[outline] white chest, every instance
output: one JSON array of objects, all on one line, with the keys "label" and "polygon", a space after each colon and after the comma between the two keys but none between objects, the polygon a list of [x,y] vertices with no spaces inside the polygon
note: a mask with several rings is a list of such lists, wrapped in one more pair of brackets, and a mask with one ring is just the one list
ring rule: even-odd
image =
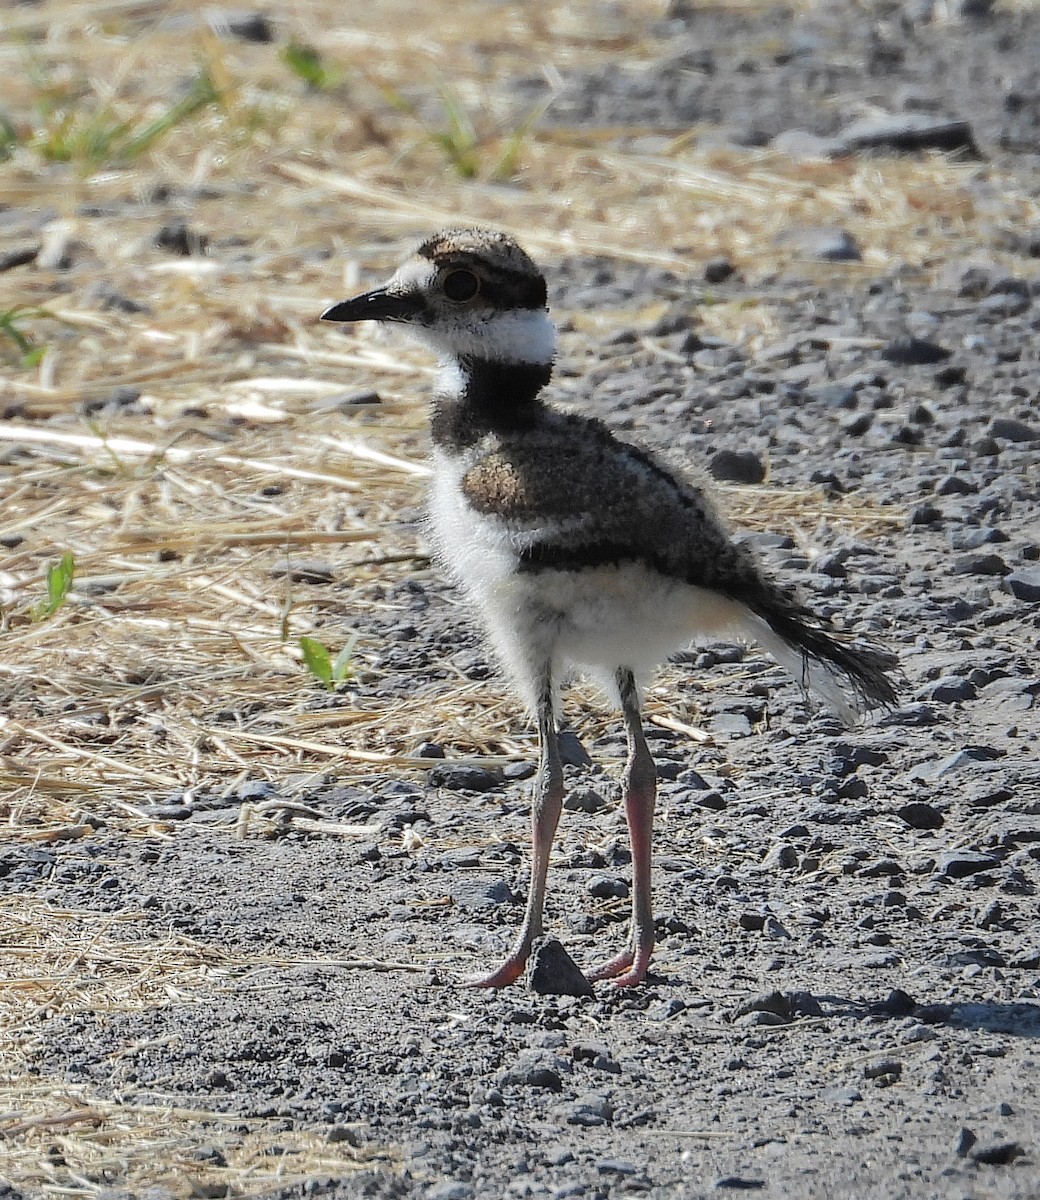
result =
[{"label": "white chest", "polygon": [[485,606],[504,600],[511,579],[515,576],[516,556],[509,533],[502,522],[473,511],[463,492],[463,479],[472,464],[468,456],[450,456],[435,450],[433,457],[434,472],[429,498],[429,522],[435,553],[442,566],[463,589]]}]

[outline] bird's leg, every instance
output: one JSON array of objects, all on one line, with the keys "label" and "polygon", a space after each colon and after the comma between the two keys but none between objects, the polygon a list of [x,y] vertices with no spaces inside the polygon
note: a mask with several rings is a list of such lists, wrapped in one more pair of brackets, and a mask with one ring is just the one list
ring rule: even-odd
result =
[{"label": "bird's leg", "polygon": [[540,748],[540,761],[534,789],[532,808],[532,840],[533,848],[531,874],[525,917],[514,948],[504,962],[489,975],[470,981],[470,987],[502,987],[514,982],[523,972],[533,943],[543,933],[543,910],[550,853],[563,804],[563,772],[559,754],[553,709],[550,671],[546,668],[538,702],[538,721]]},{"label": "bird's leg", "polygon": [[630,835],[633,867],[633,890],[632,923],[629,948],[587,975],[591,982],[611,978],[618,987],[634,986],[645,978],[654,944],[654,929],[651,890],[652,831],[656,792],[656,768],[643,733],[637,688],[631,669],[623,668],[616,673],[628,740],[628,756],[623,779],[626,815]]}]

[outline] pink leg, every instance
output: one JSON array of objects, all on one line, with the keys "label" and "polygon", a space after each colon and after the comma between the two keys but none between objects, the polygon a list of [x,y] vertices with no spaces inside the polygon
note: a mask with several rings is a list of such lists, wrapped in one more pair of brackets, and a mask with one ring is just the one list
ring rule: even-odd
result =
[{"label": "pink leg", "polygon": [[654,944],[654,930],[651,888],[652,832],[656,793],[656,769],[643,734],[636,687],[631,671],[619,670],[618,679],[629,742],[629,754],[624,776],[626,817],[630,834],[633,868],[633,907],[629,948],[587,975],[590,981],[611,979],[617,987],[633,986],[643,981],[647,972]]},{"label": "pink leg", "polygon": [[533,853],[530,885],[524,921],[513,949],[503,963],[490,974],[466,981],[468,986],[495,988],[506,986],[516,981],[524,971],[533,942],[543,934],[543,911],[550,854],[563,803],[563,776],[550,700],[551,690],[547,685],[545,692],[546,699],[539,711],[540,765],[533,797],[532,820]]}]

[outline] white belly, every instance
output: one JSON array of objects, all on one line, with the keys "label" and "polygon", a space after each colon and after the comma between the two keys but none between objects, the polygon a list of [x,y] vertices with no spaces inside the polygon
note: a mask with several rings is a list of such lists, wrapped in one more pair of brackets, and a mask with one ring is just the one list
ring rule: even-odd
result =
[{"label": "white belly", "polygon": [[500,522],[473,511],[461,493],[461,480],[469,464],[443,460],[437,461],[430,501],[431,531],[439,560],[474,602],[498,655],[533,707],[535,683],[544,664],[550,664],[556,676],[567,663],[586,668],[606,683],[618,667],[628,667],[642,677],[675,650],[686,645],[699,634],[716,633],[739,620],[737,605],[716,593],[666,578],[637,561],[575,570],[516,571],[522,546],[538,539],[541,531],[530,527],[512,534]]}]

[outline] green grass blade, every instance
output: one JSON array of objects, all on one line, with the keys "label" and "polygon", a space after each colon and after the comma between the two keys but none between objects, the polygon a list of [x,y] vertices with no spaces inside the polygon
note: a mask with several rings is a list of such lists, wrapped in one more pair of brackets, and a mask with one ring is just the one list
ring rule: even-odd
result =
[{"label": "green grass blade", "polygon": [[351,665],[357,640],[356,634],[349,638],[337,655],[332,664],[333,679],[337,684],[353,677],[354,673]]},{"label": "green grass blade", "polygon": [[138,157],[149,149],[156,141],[205,108],[220,102],[220,93],[209,71],[202,68],[187,95],[153,120],[148,122],[124,140],[118,151],[118,157],[124,161]]}]

